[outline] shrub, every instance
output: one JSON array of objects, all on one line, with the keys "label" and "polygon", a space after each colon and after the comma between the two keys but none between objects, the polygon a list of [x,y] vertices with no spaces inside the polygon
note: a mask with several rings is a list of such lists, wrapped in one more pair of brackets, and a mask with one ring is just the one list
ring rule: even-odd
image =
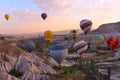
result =
[{"label": "shrub", "polygon": [[18,71],[14,68],[10,70],[11,71],[7,73],[18,78],[23,75],[22,74],[22,73]]},{"label": "shrub", "polygon": [[69,49],[68,50],[69,53],[74,53],[76,51],[72,48],[71,48]]}]

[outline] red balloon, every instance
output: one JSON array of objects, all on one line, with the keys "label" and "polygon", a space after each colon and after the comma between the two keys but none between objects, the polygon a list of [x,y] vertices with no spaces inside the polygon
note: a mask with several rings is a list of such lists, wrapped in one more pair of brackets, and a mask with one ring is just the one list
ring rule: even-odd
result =
[{"label": "red balloon", "polygon": [[46,13],[42,13],[41,16],[44,21],[47,17],[47,14]]},{"label": "red balloon", "polygon": [[119,42],[119,39],[115,37],[111,37],[106,40],[107,44],[112,51],[114,51],[114,49],[118,46]]}]

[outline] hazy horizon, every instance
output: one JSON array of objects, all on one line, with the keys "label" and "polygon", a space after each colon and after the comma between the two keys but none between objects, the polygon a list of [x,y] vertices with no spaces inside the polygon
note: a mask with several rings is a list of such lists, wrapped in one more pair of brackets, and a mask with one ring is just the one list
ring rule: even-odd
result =
[{"label": "hazy horizon", "polygon": [[[7,0],[0,0],[0,34],[15,34],[32,33],[43,32],[47,30],[56,31],[66,30],[79,29],[81,30],[79,24],[82,19],[88,19],[92,21],[93,22],[92,29],[96,29],[97,28],[102,24],[115,22],[119,22],[120,17],[119,12],[120,14],[120,1],[118,0],[90,0],[92,1],[86,0],[63,0],[40,0],[11,0],[13,1]],[[44,13],[42,12],[46,12],[48,16],[47,16],[46,20],[43,20],[41,17],[41,13]],[[9,20],[6,20],[4,17],[5,14],[9,14],[11,16]]]},{"label": "hazy horizon", "polygon": [[[6,34],[8,33],[4,34],[2,35],[26,35],[35,34],[39,34],[39,33],[43,35],[45,33],[43,32],[30,32],[32,33],[28,32],[30,33],[22,33],[14,34],[16,33],[12,34]],[[53,31],[52,32],[57,34],[69,34],[71,32],[69,31],[73,29],[69,29],[65,30]],[[83,33],[83,31],[79,30],[78,34],[79,33]],[[76,30],[78,30],[77,28]],[[1,32],[0,34],[2,34]],[[63,33],[63,32],[64,32],[65,33]]]}]

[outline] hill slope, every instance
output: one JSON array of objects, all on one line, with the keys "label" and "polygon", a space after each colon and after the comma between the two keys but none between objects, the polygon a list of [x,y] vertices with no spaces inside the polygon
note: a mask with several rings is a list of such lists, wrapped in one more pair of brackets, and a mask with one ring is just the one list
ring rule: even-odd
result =
[{"label": "hill slope", "polygon": [[109,23],[100,25],[99,28],[91,32],[91,34],[113,34],[120,33],[120,22],[115,22],[117,23]]},{"label": "hill slope", "polygon": [[8,43],[4,43],[0,42],[0,80],[47,80],[45,79],[49,77],[45,74],[56,74],[56,71],[55,71],[48,65],[44,63],[42,59],[37,56],[33,54],[27,53],[24,51],[20,49],[15,46]]}]

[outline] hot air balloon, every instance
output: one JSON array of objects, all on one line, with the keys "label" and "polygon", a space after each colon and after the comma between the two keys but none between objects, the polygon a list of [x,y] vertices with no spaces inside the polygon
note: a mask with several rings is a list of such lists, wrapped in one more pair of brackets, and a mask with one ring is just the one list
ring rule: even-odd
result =
[{"label": "hot air balloon", "polygon": [[77,42],[76,42],[73,47],[80,56],[84,53],[83,52],[87,50],[88,46],[88,45],[85,41],[81,40]]},{"label": "hot air balloon", "polygon": [[87,19],[83,19],[82,21],[81,19],[80,26],[80,27],[84,32],[86,34],[91,31],[92,23],[93,22]]},{"label": "hot air balloon", "polygon": [[31,41],[30,41],[25,44],[25,48],[28,52],[32,52],[35,48],[35,44]]},{"label": "hot air balloon", "polygon": [[44,36],[46,40],[50,41],[54,36],[53,32],[48,30],[49,31],[45,31],[44,34]]},{"label": "hot air balloon", "polygon": [[5,37],[4,36],[0,36],[0,40],[3,40],[1,41],[5,40]]},{"label": "hot air balloon", "polygon": [[99,45],[103,43],[104,41],[104,37],[101,35],[94,35],[92,38],[92,43],[96,45]]},{"label": "hot air balloon", "polygon": [[60,65],[63,60],[64,60],[68,53],[68,50],[64,45],[60,44],[57,44],[53,45],[50,49],[50,56]]},{"label": "hot air balloon", "polygon": [[112,51],[114,51],[114,49],[118,46],[119,42],[119,39],[116,37],[109,37],[106,41],[107,44]]},{"label": "hot air balloon", "polygon": [[6,20],[9,20],[10,16],[9,14],[5,14],[5,16],[4,16]]},{"label": "hot air balloon", "polygon": [[24,41],[22,40],[18,40],[16,43],[17,46],[20,47],[24,47]]},{"label": "hot air balloon", "polygon": [[42,13],[41,16],[44,21],[47,17],[47,14],[46,13]]},{"label": "hot air balloon", "polygon": [[78,31],[76,30],[71,30],[70,33],[71,37],[75,40],[77,37]]}]

